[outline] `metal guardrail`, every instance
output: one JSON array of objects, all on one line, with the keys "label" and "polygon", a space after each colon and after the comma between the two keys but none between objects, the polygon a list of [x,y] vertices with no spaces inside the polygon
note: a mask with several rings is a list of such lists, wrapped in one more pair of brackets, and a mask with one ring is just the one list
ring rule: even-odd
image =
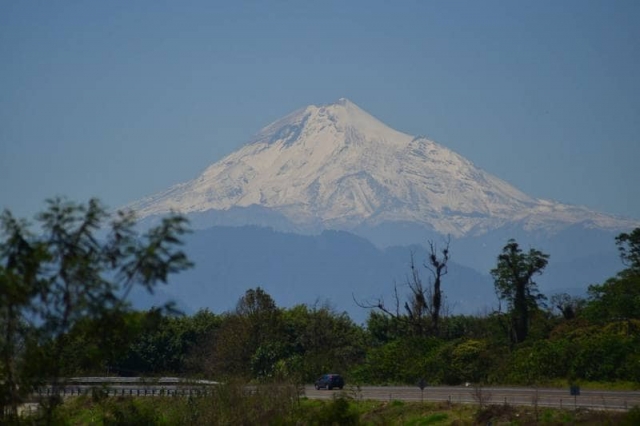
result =
[{"label": "metal guardrail", "polygon": [[215,381],[196,379],[187,379],[175,377],[161,377],[157,378],[151,377],[118,377],[114,376],[102,377],[93,377],[73,377],[60,380],[64,383],[89,384],[95,384],[99,385],[104,384],[156,384],[193,385],[217,385],[221,383]]},{"label": "metal guardrail", "polygon": [[79,387],[63,387],[56,389],[48,386],[44,388],[40,388],[37,392],[37,396],[49,396],[58,395],[63,397],[72,396],[77,396],[90,395],[95,392],[99,392],[106,396],[199,396],[205,396],[211,393],[210,390],[198,388],[189,388],[171,389],[151,387],[137,388],[130,387],[124,388],[112,388],[106,387],[102,388],[97,386],[91,387],[87,386]]},{"label": "metal guardrail", "polygon": [[60,380],[58,385],[46,385],[35,391],[38,396],[49,396],[58,395],[62,397],[88,395],[97,392],[101,393],[105,396],[204,396],[210,393],[211,386],[219,385],[219,382],[206,380],[191,380],[173,377],[150,378],[144,377],[74,377]]}]

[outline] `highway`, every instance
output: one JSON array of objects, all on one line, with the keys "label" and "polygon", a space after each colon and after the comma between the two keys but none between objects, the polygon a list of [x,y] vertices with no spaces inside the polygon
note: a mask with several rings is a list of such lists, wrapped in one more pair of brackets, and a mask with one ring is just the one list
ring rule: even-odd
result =
[{"label": "highway", "polygon": [[493,404],[501,404],[538,406],[564,408],[582,408],[612,410],[626,410],[640,404],[640,391],[617,391],[581,390],[580,395],[575,397],[570,394],[569,388],[563,389],[511,387],[490,387],[480,388],[459,386],[453,387],[440,386],[434,387],[426,387],[422,392],[417,385],[413,387],[399,386],[366,386],[359,388],[347,386],[342,390],[316,390],[312,385],[305,386],[305,395],[312,399],[329,399],[342,392],[354,398],[376,400],[431,401],[442,401],[454,403]]},{"label": "highway", "polygon": [[[312,399],[330,399],[342,394],[353,399],[371,400],[434,401],[469,404],[498,404],[521,405],[563,408],[582,408],[612,410],[626,410],[640,405],[640,391],[621,391],[581,390],[580,396],[572,396],[568,388],[497,387],[451,386],[426,386],[422,392],[418,386],[364,386],[360,387],[347,385],[343,390],[317,390],[310,384],[301,389],[302,395]],[[220,384],[209,381],[188,381],[176,378],[145,379],[139,378],[73,378],[58,390],[65,396],[72,396],[89,392],[96,387],[102,387],[111,396],[123,396],[200,395]],[[40,390],[42,396],[48,394],[54,390],[48,385]],[[249,390],[256,389],[250,385]]]}]

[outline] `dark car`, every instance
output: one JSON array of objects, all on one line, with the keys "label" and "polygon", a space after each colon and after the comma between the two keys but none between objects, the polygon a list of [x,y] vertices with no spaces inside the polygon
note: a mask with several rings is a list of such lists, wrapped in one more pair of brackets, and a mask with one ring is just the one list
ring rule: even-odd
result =
[{"label": "dark car", "polygon": [[325,388],[329,390],[336,388],[343,389],[344,385],[344,381],[343,377],[338,374],[325,374],[315,381],[315,389]]}]

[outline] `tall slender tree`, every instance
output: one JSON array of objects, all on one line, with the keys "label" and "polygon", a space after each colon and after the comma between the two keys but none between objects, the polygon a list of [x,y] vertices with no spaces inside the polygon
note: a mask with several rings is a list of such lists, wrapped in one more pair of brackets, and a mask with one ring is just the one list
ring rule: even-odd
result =
[{"label": "tall slender tree", "polygon": [[548,263],[549,255],[535,249],[530,249],[528,253],[524,253],[514,239],[510,239],[503,249],[497,260],[497,266],[490,271],[494,279],[496,292],[500,300],[504,300],[508,304],[511,322],[511,338],[514,343],[519,343],[525,341],[529,331],[531,312],[537,308],[546,297],[538,292],[537,284],[533,280],[533,276],[541,274]]}]

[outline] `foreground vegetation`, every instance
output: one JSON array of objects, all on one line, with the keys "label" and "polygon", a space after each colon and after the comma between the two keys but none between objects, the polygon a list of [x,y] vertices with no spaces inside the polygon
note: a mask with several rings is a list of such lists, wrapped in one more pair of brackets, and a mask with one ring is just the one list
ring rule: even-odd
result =
[{"label": "foreground vegetation", "polygon": [[534,407],[516,407],[508,405],[496,405],[480,406],[443,403],[404,402],[399,400],[383,401],[360,400],[347,393],[338,394],[331,400],[309,400],[305,398],[298,399],[294,386],[260,387],[252,394],[242,392],[240,387],[226,386],[210,396],[199,398],[164,397],[144,398],[120,398],[81,397],[70,400],[58,408],[55,414],[56,423],[64,424],[101,425],[118,425],[141,424],[148,425],[221,424],[248,425],[262,424],[277,425],[412,425],[537,424],[636,425],[640,419],[640,410],[636,409],[624,413],[581,410],[568,410]]},{"label": "foreground vegetation", "polygon": [[[615,241],[625,268],[602,284],[590,285],[587,298],[559,294],[548,297],[539,292],[534,280],[551,261],[548,255],[534,248],[524,252],[514,240],[507,241],[492,271],[500,308],[479,316],[448,315],[446,308],[446,282],[449,242],[439,251],[434,243],[425,264],[430,280],[424,283],[413,261],[404,292],[396,287],[396,299],[390,308],[381,300],[361,305],[371,311],[365,326],[355,324],[346,313],[337,313],[327,305],[279,307],[261,287],[247,290],[233,312],[215,313],[204,310],[190,316],[175,313],[170,305],[144,312],[133,310],[125,299],[135,285],[151,290],[191,264],[180,249],[180,237],[188,231],[184,217],[172,216],[143,234],[137,233],[133,214],[119,213],[113,219],[95,199],[85,206],[54,199],[38,218],[39,233],[34,234],[26,223],[5,212],[0,221],[0,334],[0,423],[18,422],[18,407],[45,381],[55,386],[64,386],[64,378],[83,375],[180,376],[246,384],[309,383],[325,372],[341,372],[349,384],[415,384],[422,378],[431,385],[465,383],[546,386],[576,384],[613,388],[639,389],[640,374],[640,229],[618,235]],[[286,398],[296,404],[271,404],[268,394],[236,400],[231,387],[214,408],[201,407],[202,400],[174,400],[171,414],[151,401],[78,399],[74,404],[87,404],[80,412],[102,414],[104,422],[140,415],[159,416],[170,424],[190,423],[182,415],[218,416],[226,424],[239,403],[245,416],[260,416],[264,408],[276,423],[288,424],[303,407],[303,413],[340,409],[365,423],[384,424],[357,411],[365,403],[340,399],[329,404]],[[42,401],[42,423],[52,424],[69,406],[54,396]],[[368,412],[393,410],[392,403]],[[445,422],[457,420],[449,411]],[[301,416],[302,424],[314,422]],[[475,421],[470,416],[460,422]]]}]

